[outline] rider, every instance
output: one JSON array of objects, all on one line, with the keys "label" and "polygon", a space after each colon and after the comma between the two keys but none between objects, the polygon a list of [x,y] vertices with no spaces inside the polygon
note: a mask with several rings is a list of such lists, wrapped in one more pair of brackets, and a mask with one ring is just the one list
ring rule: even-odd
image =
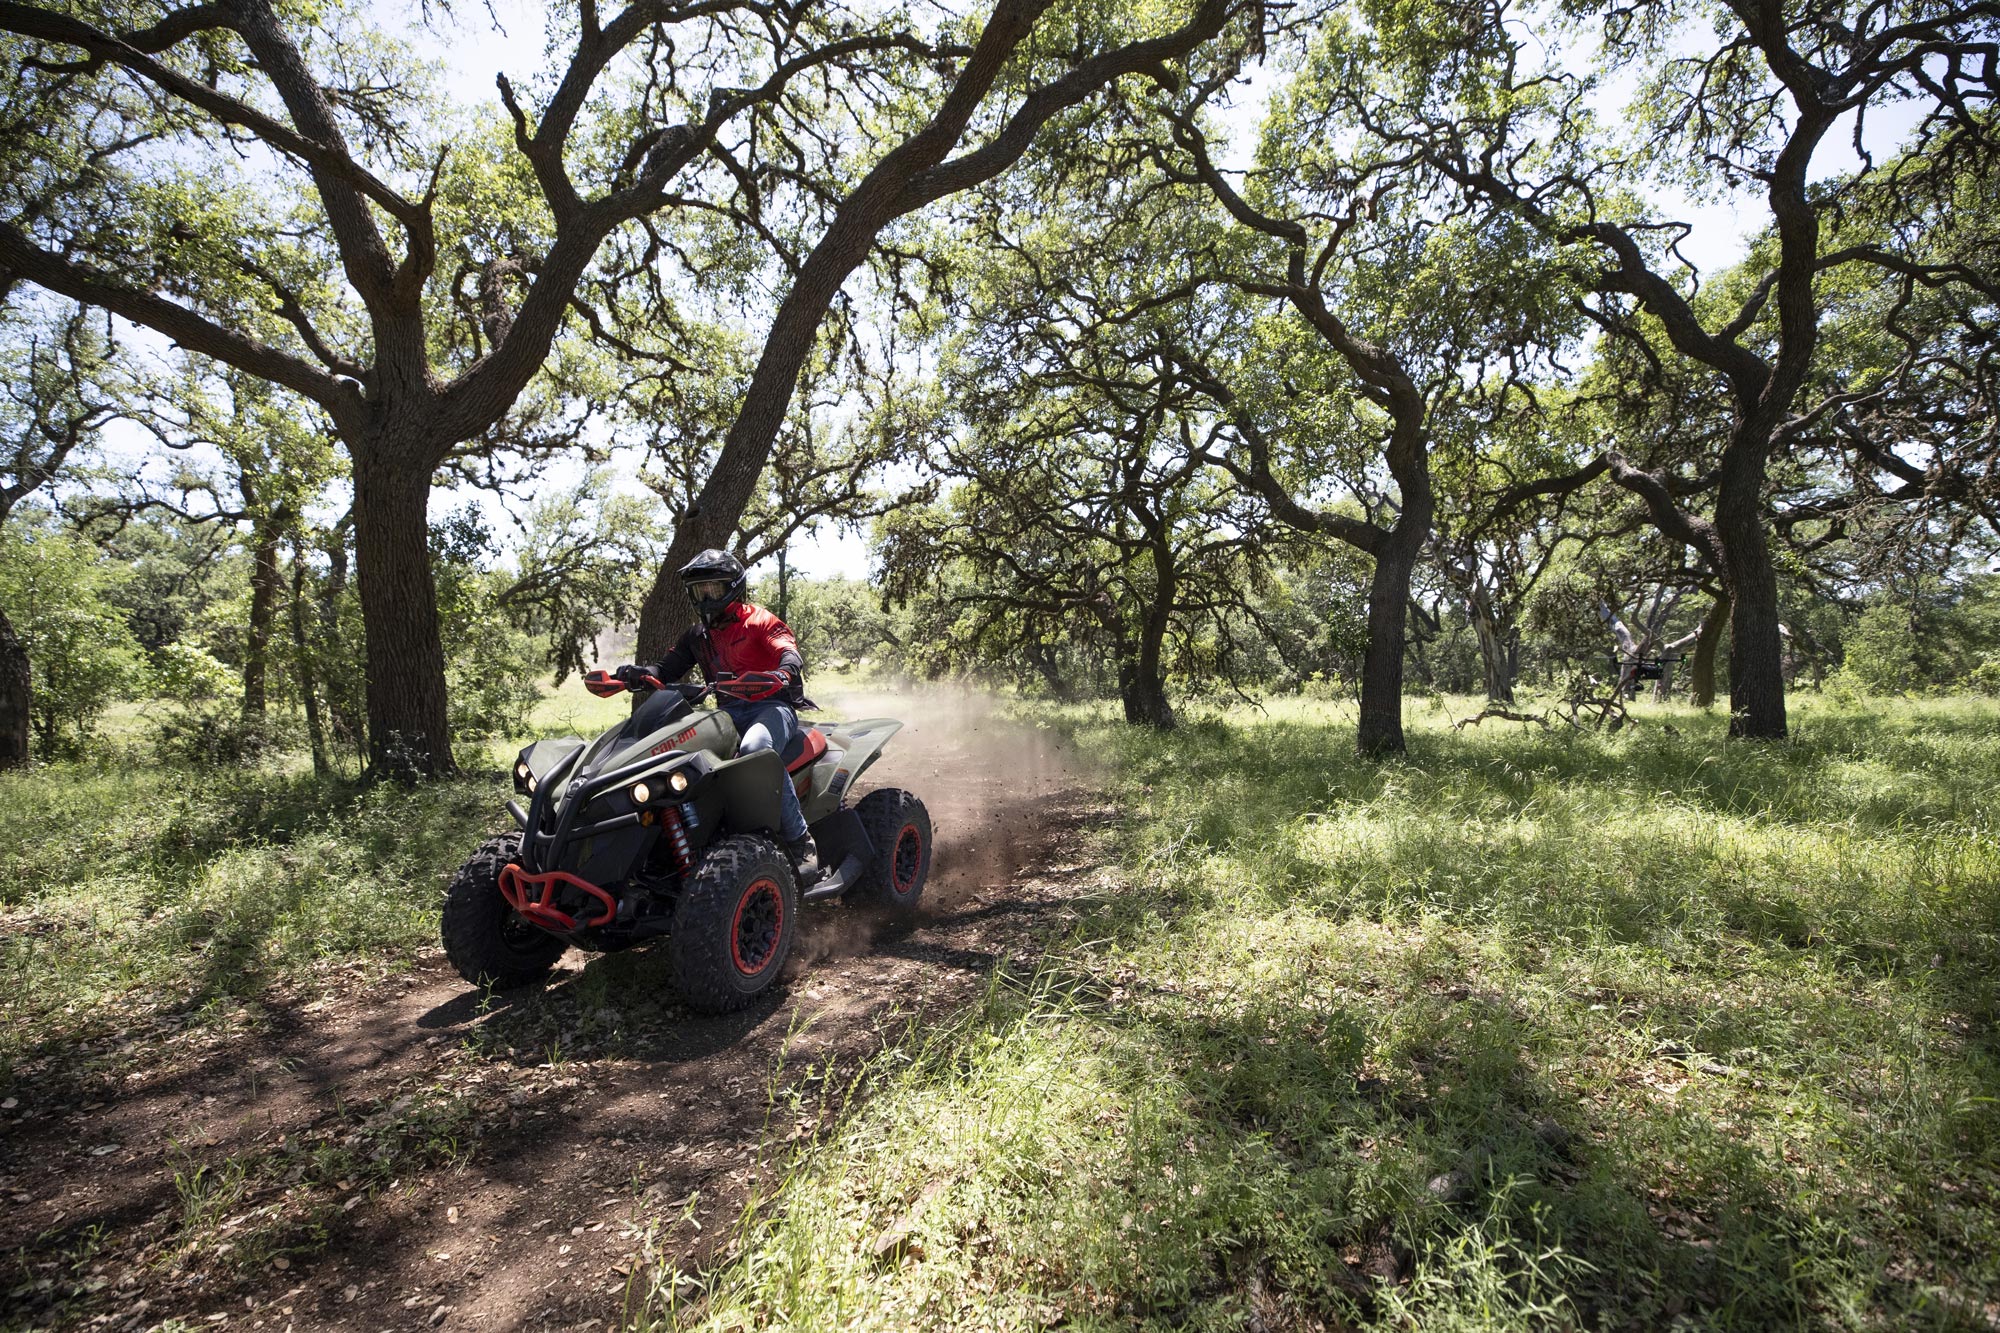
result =
[{"label": "rider", "polygon": [[[633,664],[608,674],[627,687],[642,688],[645,676],[671,683],[698,666],[738,730],[738,755],[771,749],[781,756],[801,731],[795,710],[814,707],[803,694],[803,660],[793,633],[773,612],[744,600],[747,573],[741,560],[724,549],[703,550],[679,570],[679,576],[700,617],[657,664]],[[796,870],[807,879],[813,848],[792,782],[782,771],[779,782],[780,836]],[[593,693],[614,694],[617,688],[603,689],[586,679]]]}]

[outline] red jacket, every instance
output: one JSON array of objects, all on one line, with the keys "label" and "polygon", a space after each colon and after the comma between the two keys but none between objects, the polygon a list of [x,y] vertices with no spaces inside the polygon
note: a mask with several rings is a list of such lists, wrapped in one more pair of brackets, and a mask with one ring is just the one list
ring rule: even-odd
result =
[{"label": "red jacket", "polygon": [[791,687],[776,698],[796,706],[805,703],[802,690],[803,660],[793,633],[772,611],[740,600],[731,604],[716,625],[698,624],[685,631],[669,654],[659,663],[654,673],[662,680],[673,682],[698,665],[707,681],[713,682],[720,675],[739,675],[751,671],[789,671],[792,677]]}]

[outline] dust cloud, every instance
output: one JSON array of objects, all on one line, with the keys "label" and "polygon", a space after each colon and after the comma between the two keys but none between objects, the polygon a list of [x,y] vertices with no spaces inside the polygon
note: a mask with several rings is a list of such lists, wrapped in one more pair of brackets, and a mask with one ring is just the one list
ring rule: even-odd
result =
[{"label": "dust cloud", "polygon": [[[1046,733],[1001,715],[992,696],[947,686],[915,685],[900,689],[876,688],[815,692],[821,711],[802,715],[802,720],[819,723],[887,716],[905,723],[858,785],[854,799],[882,787],[901,787],[923,799],[933,823],[934,851],[921,916],[928,917],[958,909],[974,898],[1004,890],[1047,839],[1042,824],[1057,796],[1089,781],[1088,767]],[[856,910],[807,911],[796,957],[802,965],[834,955],[864,952],[872,946],[883,928]]]}]

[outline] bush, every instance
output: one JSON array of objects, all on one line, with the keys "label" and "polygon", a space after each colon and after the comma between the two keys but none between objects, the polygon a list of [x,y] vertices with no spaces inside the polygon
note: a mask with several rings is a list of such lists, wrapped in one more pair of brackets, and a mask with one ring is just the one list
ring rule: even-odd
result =
[{"label": "bush", "polygon": [[239,683],[239,678],[230,667],[199,646],[190,643],[177,642],[164,645],[154,655],[154,691],[165,698],[190,702],[204,702],[227,696]]},{"label": "bush", "polygon": [[1965,687],[1972,692],[1990,696],[2000,695],[2000,654],[1989,654],[1968,673],[1965,679]]},{"label": "bush", "polygon": [[1910,617],[1907,611],[1890,604],[1878,604],[1867,609],[1847,638],[1843,671],[1861,690],[1871,694],[1888,695],[1905,693],[1918,678]]},{"label": "bush", "polygon": [[297,739],[271,717],[246,717],[234,701],[209,701],[177,703],[156,724],[156,746],[161,757],[207,767],[255,764],[266,756],[296,743]]},{"label": "bush", "polygon": [[44,760],[77,754],[92,736],[96,720],[140,670],[140,656],[128,626],[107,597],[118,571],[88,543],[57,528],[52,517],[31,512],[0,528],[0,602],[29,656],[34,694],[31,719],[35,749]]}]

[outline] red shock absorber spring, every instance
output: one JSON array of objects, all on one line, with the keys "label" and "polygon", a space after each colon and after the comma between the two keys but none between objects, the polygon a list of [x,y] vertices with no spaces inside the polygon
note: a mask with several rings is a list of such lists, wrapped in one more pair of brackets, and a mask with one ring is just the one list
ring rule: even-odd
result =
[{"label": "red shock absorber spring", "polygon": [[684,875],[692,867],[692,854],[679,811],[670,808],[662,812],[662,822],[670,839],[678,867]]}]

